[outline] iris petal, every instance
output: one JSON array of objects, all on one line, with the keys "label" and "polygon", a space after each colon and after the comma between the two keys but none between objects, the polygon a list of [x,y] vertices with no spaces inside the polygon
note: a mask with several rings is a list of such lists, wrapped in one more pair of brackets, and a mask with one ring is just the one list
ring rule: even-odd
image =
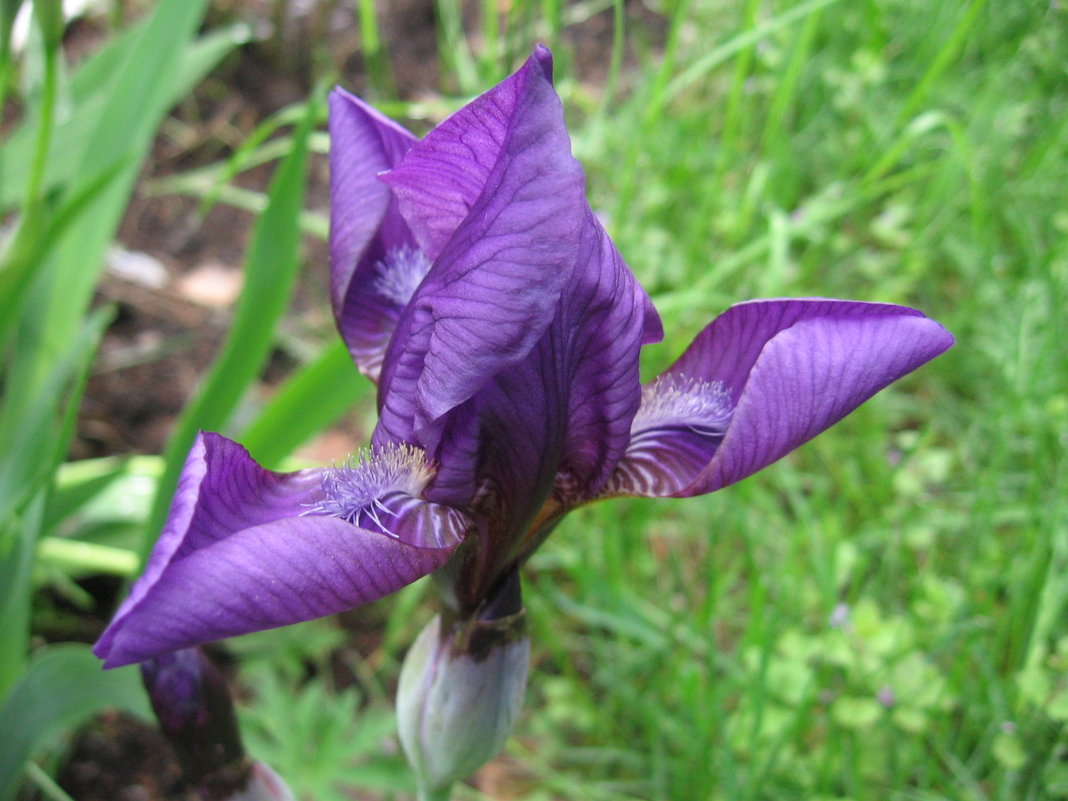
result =
[{"label": "iris petal", "polygon": [[660,326],[645,294],[586,204],[577,265],[558,301],[550,327],[525,359],[499,373],[448,419],[453,425],[438,457],[441,476],[475,475],[478,491],[472,506],[487,521],[493,534],[480,543],[479,551],[454,582],[462,605],[473,606],[515,562],[522,562],[552,528],[542,512],[551,494],[553,509],[576,505],[598,494],[626,449],[640,396],[638,356],[643,339]]},{"label": "iris petal", "polygon": [[444,565],[466,531],[467,519],[457,511],[408,497],[387,499],[394,518],[389,534],[354,525],[337,516],[316,513],[323,496],[323,470],[280,474],[261,469],[242,447],[218,435],[201,434],[189,455],[167,524],[145,571],[94,648],[110,668],[212,640],[320,617],[380,598]]},{"label": "iris petal", "polygon": [[403,274],[414,258],[398,254],[419,254],[417,245],[387,187],[378,180],[378,174],[395,166],[416,141],[415,137],[352,95],[336,88],[329,97],[331,200],[330,250],[331,262],[331,301],[338,328],[361,372],[376,381],[389,339],[405,303],[387,288],[396,283],[396,272]]},{"label": "iris petal", "polygon": [[627,447],[632,419],[639,408],[640,388],[637,357],[647,328],[646,295],[591,212],[587,212],[580,248],[579,263],[561,297],[549,330],[527,358],[499,375],[477,396],[482,429],[480,455],[483,475],[491,481],[507,510],[508,525],[519,531],[525,530],[540,508],[555,479],[561,500],[572,505],[597,494]]},{"label": "iris petal", "polygon": [[[550,83],[542,57],[535,55],[517,74],[473,104],[476,108],[493,107],[496,138],[472,136],[469,148],[441,147],[433,133],[411,151],[399,168],[386,177],[405,204],[421,210],[407,215],[414,229],[420,229],[419,214],[451,221],[437,231],[456,225],[446,243],[437,235],[422,242],[431,256],[440,247],[435,263],[404,312],[385,358],[379,395],[381,420],[373,443],[417,441],[432,451],[440,432],[424,433],[435,421],[470,398],[495,375],[522,360],[545,333],[576,259],[582,219],[574,210],[584,208],[582,173],[571,155],[561,104]],[[432,198],[421,207],[415,200],[424,189],[429,197],[438,197],[440,187],[425,172],[421,159],[430,159],[434,174],[457,180],[455,212],[433,206]],[[478,177],[473,187],[459,179],[470,167]]]},{"label": "iris petal", "polygon": [[454,233],[475,207],[498,167],[498,161],[517,145],[512,129],[517,117],[516,113],[530,91],[532,82],[552,85],[552,60],[548,50],[540,46],[521,69],[490,90],[471,101],[438,125],[395,168],[380,178],[391,187],[401,210],[422,250],[432,259],[436,259]]},{"label": "iris petal", "polygon": [[713,424],[703,431],[682,413],[675,425],[662,424],[655,431],[637,432],[606,493],[686,497],[714,491],[751,475],[828,428],[881,389],[951,347],[953,338],[942,326],[910,308],[885,304],[815,299],[755,301],[734,306],[706,327],[665,376],[685,376],[716,386],[731,399],[730,421],[719,434]]},{"label": "iris petal", "polygon": [[571,484],[570,488],[561,487],[565,504],[583,501],[599,492],[628,446],[632,421],[640,406],[639,352],[642,345],[663,336],[659,317],[646,294],[591,211],[587,213],[578,266],[561,302],[553,330],[560,343],[549,343],[557,353],[556,380],[566,389],[566,437],[559,469],[562,483]]},{"label": "iris petal", "polygon": [[605,489],[605,495],[638,495],[648,497],[660,497],[672,494],[685,485],[705,467],[721,443],[733,413],[731,398],[720,382],[711,382],[677,373],[667,373],[643,387],[641,406],[632,424],[631,438],[625,456]]}]

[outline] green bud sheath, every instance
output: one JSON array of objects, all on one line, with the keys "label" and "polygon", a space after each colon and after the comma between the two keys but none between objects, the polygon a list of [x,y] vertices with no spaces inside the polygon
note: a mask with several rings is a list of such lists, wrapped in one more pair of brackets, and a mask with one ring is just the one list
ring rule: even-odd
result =
[{"label": "green bud sheath", "polygon": [[447,791],[454,783],[470,775],[500,751],[511,732],[524,697],[529,669],[530,643],[526,635],[525,612],[520,605],[518,576],[511,576],[481,616],[463,620],[435,617],[418,637],[404,661],[397,697],[399,735],[406,755],[417,777],[424,797],[448,798]]}]

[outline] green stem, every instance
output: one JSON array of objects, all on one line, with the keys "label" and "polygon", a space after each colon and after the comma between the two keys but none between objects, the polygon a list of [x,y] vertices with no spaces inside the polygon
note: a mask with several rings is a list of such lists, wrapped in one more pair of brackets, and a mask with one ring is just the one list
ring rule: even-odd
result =
[{"label": "green stem", "polygon": [[41,792],[43,796],[51,801],[74,801],[48,774],[33,761],[28,761],[25,765],[25,771],[28,777],[37,787]]},{"label": "green stem", "polygon": [[14,20],[22,0],[0,0],[0,122],[4,121],[3,116],[9,86],[14,74],[12,44],[11,40]]},{"label": "green stem", "polygon": [[0,44],[0,122],[3,122],[3,113],[6,101],[7,89],[11,79],[12,70],[10,64],[10,55],[7,48]]},{"label": "green stem", "polygon": [[0,699],[25,673],[29,648],[30,614],[32,591],[32,576],[34,544],[40,530],[44,512],[44,490],[39,490],[18,516],[13,514],[0,525],[0,618],[3,622],[0,632]]},{"label": "green stem", "polygon": [[417,796],[417,801],[450,801],[452,793],[452,786],[433,790],[420,787]]},{"label": "green stem", "polygon": [[43,537],[37,545],[37,558],[39,562],[63,568],[106,573],[126,577],[136,576],[140,564],[137,554],[130,550],[58,537]]},{"label": "green stem", "polygon": [[54,111],[56,106],[59,48],[45,46],[45,69],[41,100],[41,111],[38,129],[37,144],[29,181],[27,185],[26,208],[31,208],[39,198],[52,139]]},{"label": "green stem", "polygon": [[62,56],[61,47],[63,28],[63,17],[62,0],[36,0],[33,4],[33,15],[41,36],[44,61],[44,77],[40,105],[40,116],[37,136],[36,151],[33,158],[27,189],[25,206],[29,215],[39,199],[52,139],[57,92],[59,60]]}]

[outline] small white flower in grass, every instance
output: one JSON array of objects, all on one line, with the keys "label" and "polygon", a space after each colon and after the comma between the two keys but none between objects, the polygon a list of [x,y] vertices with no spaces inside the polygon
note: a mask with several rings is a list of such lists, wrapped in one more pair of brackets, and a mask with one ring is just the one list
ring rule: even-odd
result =
[{"label": "small white flower in grass", "polygon": [[840,601],[834,608],[828,618],[828,623],[832,628],[839,629],[845,629],[850,626],[851,614],[850,606],[846,603]]},{"label": "small white flower in grass", "polygon": [[888,685],[884,685],[877,693],[876,697],[879,703],[885,708],[892,708],[896,703],[896,695],[893,690],[893,688]]}]

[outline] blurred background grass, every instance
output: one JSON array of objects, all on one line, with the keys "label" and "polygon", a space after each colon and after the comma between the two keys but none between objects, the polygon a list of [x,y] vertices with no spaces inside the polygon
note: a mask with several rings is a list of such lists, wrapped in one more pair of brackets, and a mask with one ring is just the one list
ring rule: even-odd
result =
[{"label": "blurred background grass", "polygon": [[[32,34],[7,81],[0,195],[11,239],[4,268],[20,294],[7,296],[0,461],[8,595],[0,600],[10,682],[21,688],[46,642],[92,639],[118,588],[99,589],[99,573],[129,574],[155,534],[191,432],[204,425],[235,435],[267,463],[329,457],[361,444],[374,415],[369,393],[332,339],[325,302],[323,134],[305,128],[322,122],[321,87],[338,80],[421,130],[516,67],[537,40],[552,45],[576,154],[587,169],[590,200],[664,317],[667,340],[645,353],[647,376],[666,365],[711,317],[736,300],[766,296],[831,296],[914,304],[956,334],[957,346],[767,472],[712,496],[684,502],[619,501],[575,512],[534,558],[526,575],[535,655],[529,699],[508,751],[457,796],[468,799],[818,799],[822,801],[1068,799],[1068,572],[1066,284],[1068,272],[1068,10],[1054,1],[778,0],[583,2],[292,3],[279,1],[206,5],[173,48],[111,90],[111,112],[98,112],[100,77],[81,81],[68,41],[49,80],[47,38]],[[402,653],[432,611],[427,588],[420,586],[343,618],[232,641],[250,746],[308,798],[406,798],[408,780],[396,756],[389,703]],[[86,240],[46,249],[25,230],[93,230],[100,264],[112,235],[158,257],[173,274],[190,271],[167,219],[237,231],[262,212],[245,260],[245,305],[211,316],[220,333],[190,373],[160,437],[92,438],[86,410],[124,370],[62,350],[84,338],[82,320],[142,308],[85,260]],[[69,766],[85,737],[35,740],[24,798],[75,796]],[[86,49],[98,54],[136,25],[182,4],[106,4]],[[103,115],[78,171],[55,154],[92,112]],[[142,137],[148,166],[128,154],[98,159],[93,147],[119,152],[115,131]],[[139,358],[162,361],[194,326],[168,330]],[[170,95],[143,85],[176,63],[189,75]],[[23,156],[52,129],[40,177]],[[115,461],[114,453],[154,450],[168,436],[166,457]],[[77,417],[78,372],[67,365],[85,363],[90,391]],[[21,263],[79,276],[77,290]],[[138,188],[119,228],[130,190],[115,189],[115,170]],[[192,197],[170,217],[152,205]],[[110,223],[100,197],[117,191]],[[265,166],[285,157],[269,188]],[[53,308],[46,331],[31,324]]]}]

